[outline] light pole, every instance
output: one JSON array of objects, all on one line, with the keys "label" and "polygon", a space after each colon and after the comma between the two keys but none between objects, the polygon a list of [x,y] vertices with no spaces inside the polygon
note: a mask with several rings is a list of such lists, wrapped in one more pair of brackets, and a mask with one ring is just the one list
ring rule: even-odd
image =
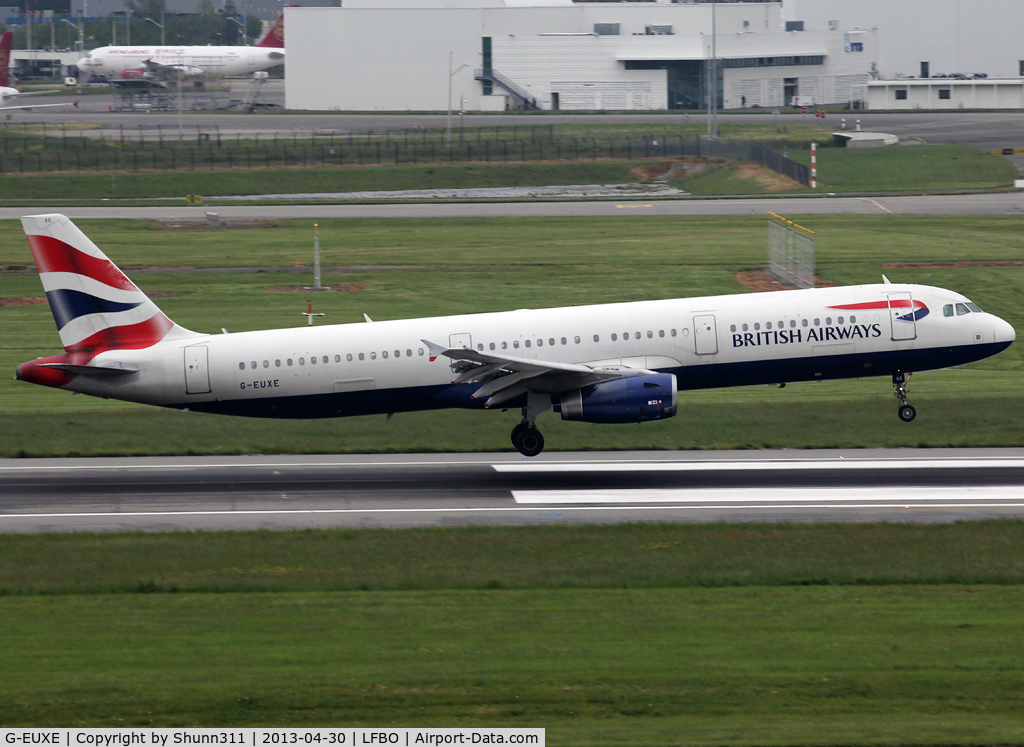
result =
[{"label": "light pole", "polygon": [[84,45],[83,30],[81,24],[76,24],[72,22],[66,18],[61,18],[60,21],[67,23],[76,29],[79,35],[79,41],[78,43],[79,47],[79,52],[84,51]]},{"label": "light pole", "polygon": [[163,23],[159,23],[152,19],[147,17],[148,18],[143,19],[159,27],[161,31],[161,46],[166,46],[165,41],[165,27]]},{"label": "light pole", "polygon": [[717,120],[717,103],[718,81],[717,64],[716,35],[716,2],[712,2],[712,97],[712,137],[718,139]]},{"label": "light pole", "polygon": [[242,29],[242,36],[244,45],[248,46],[248,39],[246,33],[246,27],[244,23],[240,21],[236,18],[232,16],[225,16],[226,19],[235,23],[239,25]]},{"label": "light pole", "polygon": [[447,112],[447,128],[446,143],[449,147],[451,143],[452,115],[452,80],[454,75],[469,64],[461,64],[458,69],[452,70],[453,59],[453,52],[449,51],[448,91]]}]

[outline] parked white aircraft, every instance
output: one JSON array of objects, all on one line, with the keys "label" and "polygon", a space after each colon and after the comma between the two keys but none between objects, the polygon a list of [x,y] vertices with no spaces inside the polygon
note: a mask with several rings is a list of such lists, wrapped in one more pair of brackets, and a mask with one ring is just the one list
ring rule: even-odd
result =
[{"label": "parked white aircraft", "polygon": [[527,457],[539,454],[545,442],[534,424],[537,416],[553,407],[563,419],[599,423],[633,423],[670,418],[677,413],[677,390],[890,375],[895,386],[901,420],[913,421],[916,410],[907,403],[906,384],[911,372],[959,365],[996,355],[1014,342],[1015,329],[955,292],[930,286],[889,284],[571,307],[210,335],[189,331],[172,322],[63,214],[25,216],[22,221],[66,353],[18,365],[17,380],[103,397],[187,410],[267,418],[317,418],[449,408],[522,408],[522,420],[512,431],[513,445]]},{"label": "parked white aircraft", "polygon": [[245,74],[267,69],[283,63],[285,58],[283,14],[259,43],[254,46],[105,46],[87,52],[76,64],[83,73],[101,75],[111,78],[171,78],[179,74],[187,76],[202,75],[228,76]]},{"label": "parked white aircraft", "polygon": [[0,112],[56,107],[78,106],[78,102],[73,102],[53,104],[31,104],[16,106],[7,105],[8,101],[17,97],[21,97],[48,94],[54,91],[21,92],[9,86],[9,75],[10,55],[13,36],[13,32],[8,31],[0,35]]}]

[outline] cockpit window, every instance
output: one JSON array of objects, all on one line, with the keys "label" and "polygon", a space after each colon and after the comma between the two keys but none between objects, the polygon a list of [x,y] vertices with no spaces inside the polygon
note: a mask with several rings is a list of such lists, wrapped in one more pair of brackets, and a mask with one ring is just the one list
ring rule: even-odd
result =
[{"label": "cockpit window", "polygon": [[970,313],[970,311],[965,304],[961,303],[955,303],[956,311],[956,315],[962,315]]},{"label": "cockpit window", "polygon": [[948,304],[943,307],[943,317],[952,317],[954,314],[954,309],[952,304]]},{"label": "cockpit window", "polygon": [[967,301],[967,306],[972,312],[979,313],[983,313],[981,309],[975,304]]}]

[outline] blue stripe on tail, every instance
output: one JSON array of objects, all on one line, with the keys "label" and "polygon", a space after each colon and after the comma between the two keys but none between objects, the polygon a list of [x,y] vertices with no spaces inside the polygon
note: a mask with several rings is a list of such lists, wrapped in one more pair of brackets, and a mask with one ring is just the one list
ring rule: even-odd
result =
[{"label": "blue stripe on tail", "polygon": [[46,293],[51,309],[59,331],[69,323],[80,316],[102,313],[112,313],[130,310],[141,306],[145,301],[130,303],[109,301],[80,291],[65,289],[58,289]]}]

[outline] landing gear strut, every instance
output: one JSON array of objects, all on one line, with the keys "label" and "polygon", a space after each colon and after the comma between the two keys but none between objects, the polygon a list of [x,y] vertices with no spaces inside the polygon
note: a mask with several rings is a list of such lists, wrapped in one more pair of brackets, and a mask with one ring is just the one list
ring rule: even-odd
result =
[{"label": "landing gear strut", "polygon": [[898,372],[892,376],[893,385],[896,390],[894,393],[900,404],[898,411],[898,415],[901,420],[905,422],[910,422],[914,420],[916,416],[916,409],[907,403],[908,381],[911,376],[911,372]]},{"label": "landing gear strut", "polygon": [[534,457],[541,453],[544,447],[544,438],[535,425],[536,417],[551,407],[550,396],[546,394],[530,391],[527,396],[527,406],[522,409],[523,420],[514,427],[511,433],[511,440],[516,449],[525,456]]}]

